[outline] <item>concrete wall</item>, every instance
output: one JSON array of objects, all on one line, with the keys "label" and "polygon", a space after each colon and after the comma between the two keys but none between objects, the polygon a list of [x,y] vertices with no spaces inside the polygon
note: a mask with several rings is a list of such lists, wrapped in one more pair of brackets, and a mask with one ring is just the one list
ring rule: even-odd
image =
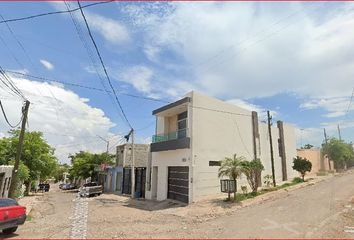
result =
[{"label": "concrete wall", "polygon": [[[151,175],[158,174],[157,182],[154,182],[153,176],[152,179],[151,186],[155,185],[157,188],[157,193],[153,193],[152,188],[150,191],[146,191],[146,198],[151,199],[153,195],[157,195],[156,201],[157,200],[159,201],[167,199],[168,179],[168,166],[189,166],[189,177],[191,180],[191,176],[192,170],[191,172],[190,149],[182,149],[178,150],[158,152],[152,152],[152,169],[147,171],[147,177],[151,170]],[[158,172],[153,172],[156,166]],[[191,188],[189,188],[189,194],[191,197]]]},{"label": "concrete wall", "polygon": [[13,166],[1,165],[0,168],[0,196],[4,198],[6,198],[8,197],[9,189],[11,183],[12,177]]},{"label": "concrete wall", "polygon": [[[312,164],[312,168],[310,173],[307,174],[312,175],[314,175],[321,170],[321,156],[320,149],[314,148],[312,149],[297,149],[297,155],[300,157],[308,159]],[[323,166],[323,163],[322,164]]]},{"label": "concrete wall", "polygon": [[[115,167],[107,169],[106,172],[107,175],[105,176],[104,189],[105,192],[115,192],[120,190],[118,190],[117,189],[117,180],[118,176],[122,181],[123,171],[123,167],[119,166],[117,167]],[[120,181],[121,184],[123,182],[121,181]],[[121,192],[121,187],[120,189]]]},{"label": "concrete wall", "polygon": [[[191,119],[192,124],[190,132],[192,141],[192,149],[194,172],[193,200],[196,201],[208,195],[215,194],[220,192],[220,181],[218,177],[218,166],[209,166],[209,161],[218,161],[222,160],[226,157],[232,157],[235,153],[239,156],[243,156],[249,160],[253,159],[252,121],[251,116],[251,112],[222,101],[194,92],[193,91],[191,105],[190,109],[192,118]],[[238,188],[242,185],[246,185],[246,181],[242,179],[238,181]],[[238,113],[243,115],[229,114],[224,112]],[[205,108],[211,109],[217,111],[206,110]]]},{"label": "concrete wall", "polygon": [[[131,144],[125,144],[123,145],[117,146],[117,152],[116,157],[117,155],[116,162],[116,166],[131,167],[132,151]],[[135,167],[147,167],[148,160],[150,152],[150,145],[148,144],[135,144],[134,149],[135,147]]]},{"label": "concrete wall", "polygon": [[[158,166],[157,200],[164,200],[167,196],[167,166],[189,166],[189,176],[190,180],[189,191],[189,202],[196,201],[210,195],[220,193],[220,180],[218,177],[218,166],[209,166],[209,161],[218,161],[222,160],[226,157],[232,157],[235,153],[239,156],[243,156],[250,161],[254,158],[253,145],[253,133],[251,112],[220,100],[203,95],[192,91],[185,96],[191,97],[191,101],[188,105],[188,121],[189,135],[191,139],[191,145],[190,149],[175,150],[158,152],[152,152],[152,166]],[[297,174],[292,169],[292,160],[296,155],[295,132],[292,126],[284,124],[284,132],[286,156],[287,175],[289,180]],[[266,124],[259,124],[260,139],[258,153],[261,160],[265,167],[265,171],[261,174],[264,176],[271,173],[271,166],[268,129]],[[279,130],[275,123],[272,129],[275,172],[275,175],[278,182],[282,181],[282,166],[278,146]],[[243,178],[237,182],[239,190],[242,185],[248,185],[246,179]],[[151,191],[146,193],[147,198],[152,197],[154,195]],[[182,159],[186,160],[184,163]]]}]

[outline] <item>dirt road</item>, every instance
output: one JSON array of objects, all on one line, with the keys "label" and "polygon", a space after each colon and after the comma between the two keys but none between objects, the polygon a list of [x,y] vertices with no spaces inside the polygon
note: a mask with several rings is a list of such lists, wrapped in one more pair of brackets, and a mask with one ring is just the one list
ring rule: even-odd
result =
[{"label": "dirt road", "polygon": [[126,197],[109,194],[104,194],[99,197],[87,199],[77,199],[75,193],[66,193],[58,191],[52,191],[44,195],[40,203],[34,206],[31,214],[33,219],[25,223],[13,237],[18,238],[161,238],[251,238],[266,237],[270,238],[331,237],[339,237],[354,238],[354,173],[352,173],[327,179],[322,182],[289,192],[285,191],[279,192],[277,198],[247,207],[240,208],[240,204],[231,204],[218,200],[184,206],[177,203],[168,201],[160,203],[145,201],[132,200]]}]

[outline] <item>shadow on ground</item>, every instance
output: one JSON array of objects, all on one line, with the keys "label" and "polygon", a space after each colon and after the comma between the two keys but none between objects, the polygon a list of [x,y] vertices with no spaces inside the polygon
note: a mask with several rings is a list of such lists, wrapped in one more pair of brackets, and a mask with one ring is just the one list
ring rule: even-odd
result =
[{"label": "shadow on ground", "polygon": [[188,205],[185,204],[177,201],[170,200],[160,201],[161,202],[151,200],[143,199],[135,199],[125,198],[121,200],[101,197],[102,198],[95,198],[94,200],[98,202],[104,206],[110,206],[119,204],[126,207],[134,208],[147,211],[155,211],[167,209],[174,208],[184,207]]}]

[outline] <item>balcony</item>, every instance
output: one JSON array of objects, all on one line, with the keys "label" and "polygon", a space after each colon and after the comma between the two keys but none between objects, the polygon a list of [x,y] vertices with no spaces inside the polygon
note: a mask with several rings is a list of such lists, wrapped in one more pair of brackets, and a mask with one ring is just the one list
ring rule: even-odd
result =
[{"label": "balcony", "polygon": [[188,136],[188,129],[182,129],[175,132],[168,133],[155,135],[152,137],[151,152],[165,151],[170,150],[182,149],[191,147],[190,146],[190,139]]}]

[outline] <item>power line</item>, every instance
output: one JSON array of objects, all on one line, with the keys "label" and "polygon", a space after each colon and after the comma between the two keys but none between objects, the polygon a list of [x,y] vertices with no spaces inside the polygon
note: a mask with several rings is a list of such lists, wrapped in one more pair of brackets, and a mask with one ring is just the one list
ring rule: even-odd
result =
[{"label": "power line", "polygon": [[[24,17],[9,19],[2,19],[4,20],[0,21],[0,24],[3,23],[13,22],[27,20],[36,18],[51,15],[61,14],[73,12],[80,10],[80,8],[75,8],[75,9],[59,11],[50,12],[33,15],[28,16]],[[82,6],[81,8],[85,8],[97,5],[113,2],[115,0],[108,0],[110,1],[106,1],[94,3]]]},{"label": "power line", "polygon": [[80,3],[80,1],[77,1],[78,5],[79,5],[80,11],[85,23],[87,29],[91,40],[95,48],[96,52],[98,56],[103,69],[106,77],[112,90],[116,100],[117,104],[118,104],[125,119],[130,128],[133,129],[124,111],[118,98],[114,88],[111,82],[110,78],[108,74],[102,58],[96,43],[94,39],[89,26],[86,18]]},{"label": "power line", "polygon": [[353,103],[354,93],[354,89],[353,87],[352,95],[351,95],[347,110],[346,111],[345,117],[346,115],[347,117],[348,112],[349,113],[351,107],[352,101]]},{"label": "power line", "polygon": [[196,106],[192,106],[190,107],[195,108],[205,110],[217,112],[222,113],[234,115],[243,116],[252,117],[252,115],[248,114],[238,113],[226,111],[214,109],[204,107]]},{"label": "power line", "polygon": [[[9,70],[5,70],[5,72],[31,78],[45,81],[54,82],[60,83],[66,85],[71,86],[88,89],[90,90],[102,92],[105,92],[105,90],[103,89],[90,86],[73,83],[69,82],[52,79],[47,78],[38,76],[36,76],[20,72]],[[137,95],[121,92],[116,92],[121,95],[125,95],[131,97],[142,99],[159,102],[166,103],[171,103],[170,101],[164,100],[148,97]],[[108,90],[107,89],[108,93],[112,93],[112,92]]]},{"label": "power line", "polygon": [[12,80],[13,79],[9,78],[1,66],[0,67],[0,73],[3,77],[4,78],[0,78],[0,81],[10,90],[15,94],[25,100],[26,100],[25,96],[23,94],[20,89],[18,89],[16,85]]},{"label": "power line", "polygon": [[2,103],[0,99],[0,104],[1,110],[5,119],[5,120],[10,127],[12,128],[16,128],[21,124],[23,117],[23,112],[20,120],[17,124],[13,125],[11,124],[8,119]]},{"label": "power line", "polygon": [[[126,121],[120,113],[120,109],[118,107],[115,103],[115,101],[106,87],[105,82],[99,71],[97,64],[96,66],[96,61],[93,53],[88,43],[85,38],[85,36],[81,27],[79,23],[74,16],[70,11],[70,16],[75,28],[76,32],[86,51],[88,55],[94,69],[97,75],[104,90],[107,94],[108,97],[112,103],[114,107],[116,107],[118,111],[118,115],[123,119],[121,120]],[[66,6],[67,10],[71,10],[70,9],[69,5],[65,0],[64,3]]]}]

